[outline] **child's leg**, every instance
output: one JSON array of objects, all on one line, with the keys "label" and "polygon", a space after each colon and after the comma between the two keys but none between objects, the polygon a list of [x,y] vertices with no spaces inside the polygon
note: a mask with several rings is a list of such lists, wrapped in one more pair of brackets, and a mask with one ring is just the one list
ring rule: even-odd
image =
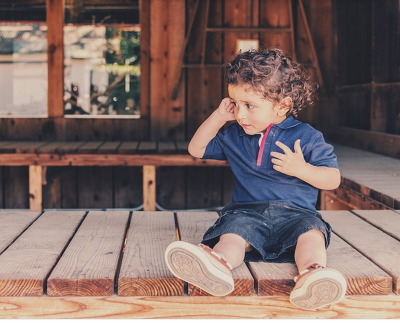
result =
[{"label": "child's leg", "polygon": [[217,254],[221,255],[226,258],[231,265],[233,269],[241,265],[244,259],[245,252],[250,249],[250,245],[242,237],[236,234],[230,233],[228,234],[221,235],[219,242],[215,245],[213,249]]},{"label": "child's leg", "polygon": [[324,235],[320,231],[313,229],[301,235],[298,239],[295,251],[295,261],[298,268],[299,274],[295,280],[296,284],[290,296],[290,301],[296,306],[304,309],[313,310],[329,306],[340,301],[344,296],[346,292],[347,286],[346,280],[342,274],[337,270],[326,268],[326,255]]},{"label": "child's leg", "polygon": [[324,267],[326,266],[326,256],[325,239],[323,233],[315,229],[313,229],[301,235],[298,239],[295,251],[295,260],[299,273],[308,268],[312,264],[316,263]]}]

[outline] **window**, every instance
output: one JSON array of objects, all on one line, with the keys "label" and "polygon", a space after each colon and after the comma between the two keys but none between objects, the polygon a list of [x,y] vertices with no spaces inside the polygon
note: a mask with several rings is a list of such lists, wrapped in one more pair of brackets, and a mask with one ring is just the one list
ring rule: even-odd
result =
[{"label": "window", "polygon": [[97,1],[91,0],[75,1],[67,0],[65,7],[64,46],[64,112],[66,117],[95,117],[138,118],[140,114],[140,36],[139,7],[138,1],[110,0]]},{"label": "window", "polygon": [[30,1],[4,0],[0,0],[0,113],[0,117],[47,117],[47,31],[45,11],[45,0],[41,1],[36,1],[34,6]]}]

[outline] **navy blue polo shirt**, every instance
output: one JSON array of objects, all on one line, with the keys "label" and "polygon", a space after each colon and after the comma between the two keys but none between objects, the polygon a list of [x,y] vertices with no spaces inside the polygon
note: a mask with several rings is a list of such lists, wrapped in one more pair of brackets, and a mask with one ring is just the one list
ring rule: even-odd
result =
[{"label": "navy blue polo shirt", "polygon": [[260,165],[257,165],[257,159],[260,149],[259,142],[261,134],[251,135],[246,134],[241,126],[236,123],[221,131],[210,141],[206,148],[203,159],[227,160],[235,177],[235,185],[232,199],[234,203],[272,200],[283,201],[314,211],[318,194],[318,189],[296,177],[287,175],[273,169],[272,156],[269,154],[273,151],[284,153],[274,142],[280,141],[294,151],[294,143],[297,139],[301,140],[300,145],[306,162],[316,166],[322,166],[338,168],[337,158],[333,151],[332,145],[326,143],[322,134],[307,123],[303,123],[290,116],[282,122],[271,127],[266,139]]}]

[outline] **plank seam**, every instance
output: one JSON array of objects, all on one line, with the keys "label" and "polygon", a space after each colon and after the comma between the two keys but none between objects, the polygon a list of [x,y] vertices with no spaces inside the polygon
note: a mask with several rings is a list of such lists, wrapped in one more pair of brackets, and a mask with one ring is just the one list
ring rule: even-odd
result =
[{"label": "plank seam", "polygon": [[1,251],[0,250],[0,255],[4,253],[10,246],[14,244],[16,240],[22,236],[39,218],[43,213],[42,211],[36,218],[32,220],[20,234],[16,236],[16,238],[6,247]]},{"label": "plank seam", "polygon": [[177,212],[172,213],[174,214],[175,229],[176,233],[176,240],[180,241],[181,239],[181,235],[179,226],[178,221],[178,219]]},{"label": "plank seam", "polygon": [[359,252],[359,253],[370,261],[384,272],[391,278],[392,278],[392,292],[394,291],[395,285],[394,278],[390,272],[386,270],[383,266],[380,265],[370,257],[366,254],[363,253],[362,250],[358,249],[355,245],[352,244],[342,236],[337,233],[337,232],[333,230],[334,233],[345,242],[354,249]]},{"label": "plank seam", "polygon": [[84,216],[82,218],[78,225],[73,232],[71,236],[63,248],[61,252],[58,256],[55,262],[45,277],[43,283],[43,295],[47,295],[47,286],[48,280],[53,271],[64,254],[66,250],[70,244],[73,239],[80,228],[85,219],[86,219],[89,212],[90,211],[86,211]]},{"label": "plank seam", "polygon": [[[370,221],[366,218],[365,218],[361,215],[356,213],[358,212],[351,210],[350,211],[350,212],[375,228],[389,236],[400,242],[399,238],[398,238],[386,230],[377,226],[377,225]],[[400,216],[399,219],[400,221]]]},{"label": "plank seam", "polygon": [[[259,295],[258,294],[259,289],[258,280],[255,274],[252,270],[251,265],[250,267],[249,262],[244,262],[251,275],[253,279],[253,283],[254,283],[253,287],[255,295]],[[265,262],[263,261],[262,261],[260,262]]]},{"label": "plank seam", "polygon": [[122,264],[123,259],[126,245],[128,237],[128,234],[132,219],[133,215],[133,214],[132,210],[129,214],[128,221],[126,225],[125,232],[123,236],[123,241],[122,243],[119,257],[115,274],[114,279],[114,292],[117,296],[118,294],[118,281]]}]

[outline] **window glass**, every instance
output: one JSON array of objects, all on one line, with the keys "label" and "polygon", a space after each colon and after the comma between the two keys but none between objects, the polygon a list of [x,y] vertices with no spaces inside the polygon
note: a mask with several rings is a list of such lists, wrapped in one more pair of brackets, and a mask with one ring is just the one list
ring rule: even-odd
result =
[{"label": "window glass", "polygon": [[140,29],[138,1],[98,1],[89,0],[85,1],[73,1],[66,1],[64,35],[64,98],[65,116],[112,116],[132,118],[139,118],[140,111]]},{"label": "window glass", "polygon": [[36,1],[33,6],[32,1],[12,0],[0,0],[0,117],[47,117],[47,32],[45,12],[45,1]]}]

